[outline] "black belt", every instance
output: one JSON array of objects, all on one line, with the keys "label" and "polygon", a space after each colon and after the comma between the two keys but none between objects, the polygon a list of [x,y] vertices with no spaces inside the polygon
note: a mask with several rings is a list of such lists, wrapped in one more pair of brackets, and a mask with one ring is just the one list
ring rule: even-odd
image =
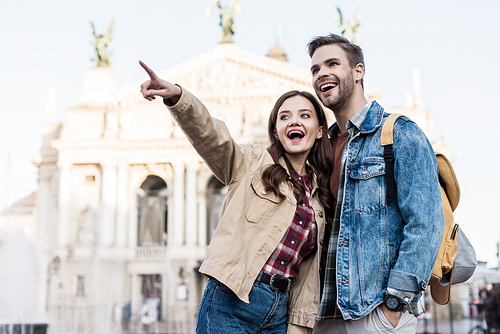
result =
[{"label": "black belt", "polygon": [[290,289],[291,279],[282,276],[278,274],[271,275],[265,272],[262,272],[258,281],[271,287],[272,290],[277,291],[286,292]]}]

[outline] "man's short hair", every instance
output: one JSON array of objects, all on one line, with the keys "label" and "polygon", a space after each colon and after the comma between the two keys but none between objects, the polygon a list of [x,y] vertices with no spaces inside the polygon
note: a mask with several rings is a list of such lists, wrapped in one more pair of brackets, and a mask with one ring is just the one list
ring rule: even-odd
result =
[{"label": "man's short hair", "polygon": [[[350,67],[353,68],[358,64],[362,64],[365,69],[364,57],[362,49],[357,45],[351,42],[346,38],[342,36],[331,33],[325,36],[317,36],[310,40],[307,45],[308,53],[311,58],[319,47],[332,44],[336,44],[343,49],[346,54]],[[362,79],[361,84],[363,85],[364,80]]]}]

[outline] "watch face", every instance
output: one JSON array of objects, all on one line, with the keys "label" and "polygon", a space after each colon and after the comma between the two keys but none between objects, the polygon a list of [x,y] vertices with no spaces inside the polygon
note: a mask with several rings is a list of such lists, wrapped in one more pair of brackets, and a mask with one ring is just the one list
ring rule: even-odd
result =
[{"label": "watch face", "polygon": [[399,307],[400,303],[400,301],[397,297],[388,295],[385,299],[385,304],[389,310],[395,310]]}]

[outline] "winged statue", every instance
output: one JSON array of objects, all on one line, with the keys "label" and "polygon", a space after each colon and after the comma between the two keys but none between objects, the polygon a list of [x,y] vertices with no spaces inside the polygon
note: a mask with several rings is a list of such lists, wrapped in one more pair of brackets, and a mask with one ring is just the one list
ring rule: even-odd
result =
[{"label": "winged statue", "polygon": [[353,43],[356,43],[355,34],[359,26],[358,13],[358,11],[355,12],[354,21],[352,24],[349,20],[345,21],[343,18],[342,12],[338,6],[337,9],[339,16],[339,24],[340,24],[339,28],[338,28],[343,36]]},{"label": "winged statue", "polygon": [[211,0],[207,8],[206,12],[206,16],[209,16],[214,6],[216,6],[219,12],[220,18],[220,26],[222,27],[223,33],[220,43],[233,43],[232,37],[234,34],[234,18],[236,15],[241,13],[241,6],[238,0],[233,0],[232,7],[222,6],[220,0]]},{"label": "winged statue", "polygon": [[92,43],[95,47],[95,49],[97,56],[96,58],[92,59],[95,63],[95,67],[109,67],[111,63],[111,59],[110,54],[108,51],[108,47],[112,40],[114,31],[114,21],[112,21],[109,27],[107,35],[97,34],[93,22],[90,22],[92,29],[92,33],[94,37]]}]

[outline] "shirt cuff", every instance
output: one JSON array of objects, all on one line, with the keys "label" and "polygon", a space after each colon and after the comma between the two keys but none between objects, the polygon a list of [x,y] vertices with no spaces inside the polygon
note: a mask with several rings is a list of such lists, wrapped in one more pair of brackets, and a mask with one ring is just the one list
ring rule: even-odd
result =
[{"label": "shirt cuff", "polygon": [[182,87],[180,85],[176,84],[174,85],[178,86],[181,90],[181,95],[180,95],[178,100],[177,103],[174,103],[170,98],[168,99],[164,98],[163,100],[164,104],[168,107],[172,107],[176,105],[180,99],[183,94]]}]

